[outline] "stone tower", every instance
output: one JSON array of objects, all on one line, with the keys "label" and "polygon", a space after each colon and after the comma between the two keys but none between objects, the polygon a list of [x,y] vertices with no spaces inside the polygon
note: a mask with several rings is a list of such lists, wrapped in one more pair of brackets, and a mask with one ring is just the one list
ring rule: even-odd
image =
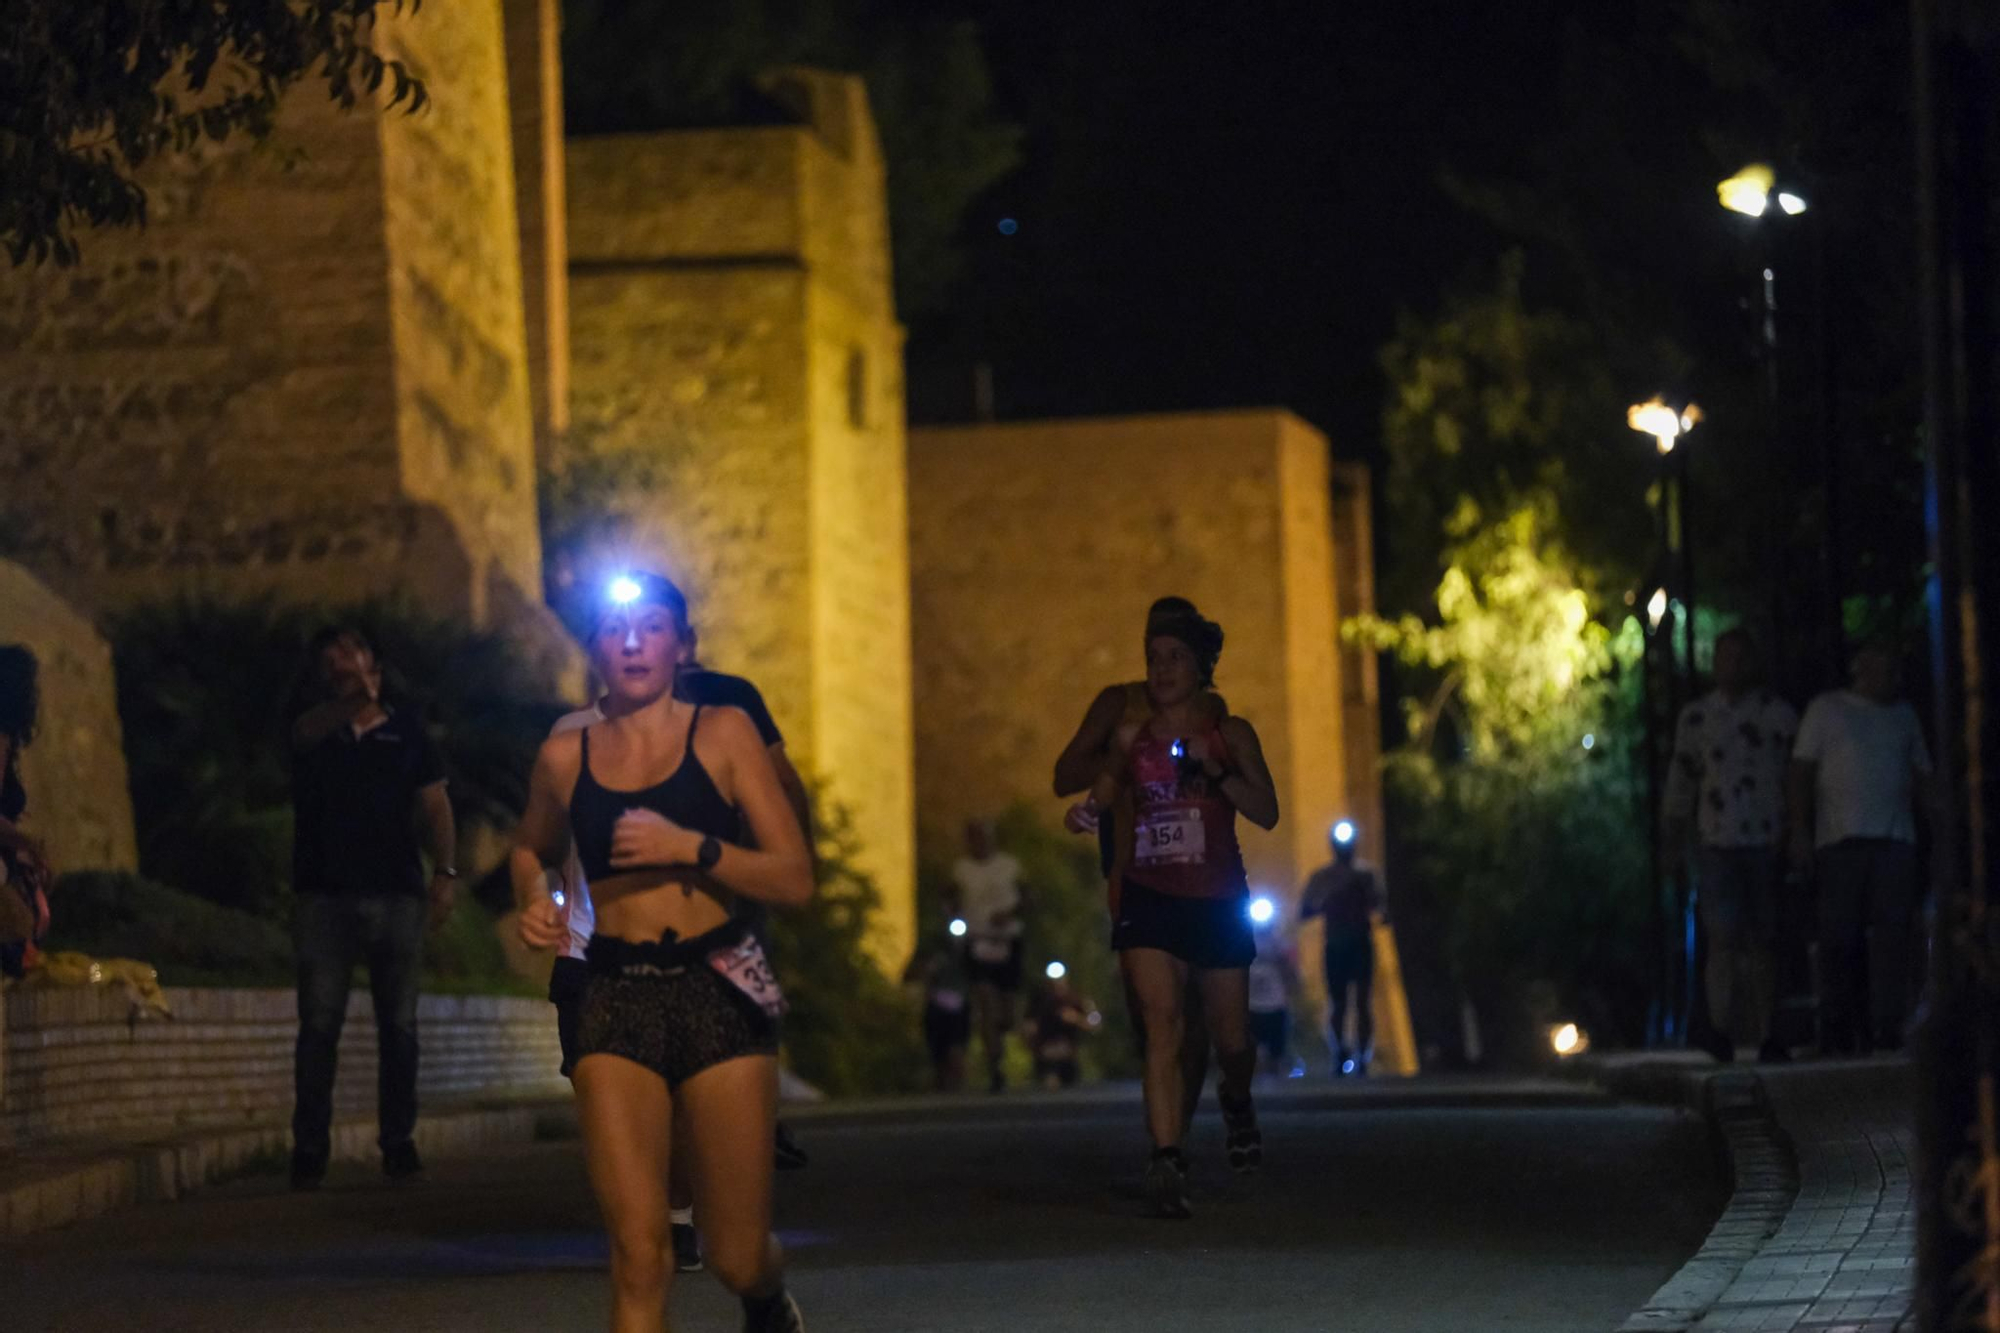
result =
[{"label": "stone tower", "polygon": [[[1372,587],[1345,566],[1366,550],[1336,524],[1334,480],[1326,438],[1287,411],[1245,410],[924,429],[913,434],[911,457],[914,628],[924,648],[915,684],[921,829],[927,849],[947,853],[965,819],[1027,801],[1056,826],[1066,805],[1049,793],[1054,760],[1099,687],[1144,677],[1143,628],[1147,608],[1158,595],[1186,595],[1226,630],[1216,687],[1257,729],[1284,811],[1279,830],[1242,832],[1252,882],[1284,898],[1327,856],[1327,830],[1337,817],[1368,818],[1378,807],[1376,719],[1358,704],[1372,692],[1372,678],[1350,681],[1369,655],[1339,652],[1339,619],[1368,610]],[[1187,478],[1202,479],[1202,503],[1188,504]]]},{"label": "stone tower", "polygon": [[0,518],[10,552],[90,613],[191,593],[329,600],[394,589],[416,592],[432,609],[511,632],[556,678],[571,654],[542,605],[534,446],[502,0],[465,0],[383,20],[380,45],[427,81],[431,102],[420,114],[340,112],[311,81],[287,96],[275,135],[262,146],[235,140],[148,169],[150,223],[144,231],[90,233],[79,267],[0,274]]},{"label": "stone tower", "polygon": [[803,768],[852,814],[863,865],[882,888],[886,905],[873,946],[878,962],[900,970],[913,940],[914,892],[911,666],[901,331],[893,310],[882,154],[860,80],[816,71],[787,69],[768,78],[765,90],[792,122],[752,127],[579,138],[567,142],[572,456],[638,454],[656,468],[628,549],[604,554],[606,560],[645,562],[683,583],[690,594],[707,663],[748,676],[761,687]]}]

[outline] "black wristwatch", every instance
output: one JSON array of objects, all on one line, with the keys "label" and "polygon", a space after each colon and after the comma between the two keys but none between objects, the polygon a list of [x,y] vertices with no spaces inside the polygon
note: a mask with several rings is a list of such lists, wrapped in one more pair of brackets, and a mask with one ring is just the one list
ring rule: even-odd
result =
[{"label": "black wristwatch", "polygon": [[720,860],[724,846],[714,835],[707,835],[700,841],[696,861],[697,867],[704,871],[712,870]]}]

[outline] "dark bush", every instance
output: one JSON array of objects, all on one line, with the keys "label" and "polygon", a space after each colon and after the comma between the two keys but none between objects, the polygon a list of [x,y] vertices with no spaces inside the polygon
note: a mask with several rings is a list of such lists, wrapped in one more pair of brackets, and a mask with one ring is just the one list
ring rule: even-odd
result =
[{"label": "dark bush", "polygon": [[286,729],[301,697],[305,648],[314,631],[329,623],[354,623],[370,635],[385,670],[385,697],[422,714],[444,752],[455,810],[461,819],[508,825],[521,809],[533,753],[561,706],[543,699],[504,639],[389,599],[333,608],[188,600],[133,610],[110,626],[143,873],[217,903],[276,918],[290,882],[291,813]]},{"label": "dark bush", "polygon": [[909,997],[877,968],[865,944],[872,919],[882,906],[878,888],[854,863],[855,845],[843,811],[822,807],[815,815],[818,847],[815,896],[803,909],[771,912],[769,932],[775,966],[791,1005],[783,1026],[785,1052],[792,1071],[830,1095],[913,1091],[924,1086],[928,1067],[921,1040],[919,1010]]},{"label": "dark bush", "polygon": [[[1087,1073],[1117,1077],[1137,1076],[1140,1068],[1116,958],[1110,950],[1106,890],[1095,840],[1052,829],[1034,809],[1022,803],[1006,810],[994,821],[998,846],[1021,863],[1023,888],[1028,902],[1024,931],[1025,998],[1044,985],[1045,968],[1050,961],[1064,962],[1071,985],[1099,1006],[1104,1023],[1084,1046],[1083,1058]],[[933,851],[920,874],[918,939],[935,939],[945,927],[943,901],[952,888],[950,868],[958,849]]]},{"label": "dark bush", "polygon": [[293,950],[288,929],[274,920],[216,904],[136,875],[119,872],[81,872],[61,876],[51,894],[50,951],[75,951],[99,957],[133,958],[154,965],[164,985],[284,986],[294,983]]}]

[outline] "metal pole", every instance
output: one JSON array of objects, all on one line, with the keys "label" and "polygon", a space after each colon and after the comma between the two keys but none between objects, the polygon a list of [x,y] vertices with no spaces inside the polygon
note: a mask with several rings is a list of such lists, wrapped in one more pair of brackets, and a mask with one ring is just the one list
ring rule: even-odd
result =
[{"label": "metal pole", "polygon": [[1990,602],[2000,591],[2000,536],[1992,517],[2000,508],[2000,244],[1992,214],[2000,193],[2000,14],[1977,0],[1912,0],[1918,158],[1927,522],[1932,570],[1929,594],[1941,816],[1935,823],[1934,884],[1938,895],[1930,973],[1918,1042],[1917,1170],[1918,1316],[1922,1330],[2000,1330],[2000,949],[1993,919],[1994,835],[2000,828],[2000,785],[1992,780],[2000,754],[2000,616]]},{"label": "metal pole", "polygon": [[1842,552],[1842,454],[1833,411],[1833,363],[1827,306],[1828,297],[1823,227],[1810,212],[1805,220],[1813,276],[1814,328],[1813,421],[1822,475],[1822,557],[1827,585],[1829,650],[1823,661],[1835,665],[1845,660],[1844,583]]},{"label": "metal pole", "polygon": [[[1690,464],[1687,441],[1683,441],[1669,458],[1674,474],[1673,490],[1678,538],[1678,582],[1684,619],[1682,627],[1684,699],[1690,702],[1699,697],[1699,680],[1696,653],[1697,638],[1693,548],[1687,500]],[[1705,1015],[1705,996],[1697,981],[1703,943],[1695,910],[1691,864],[1684,864],[1677,882],[1677,916],[1679,961],[1680,1029],[1684,1037],[1694,1029],[1697,1015]]]},{"label": "metal pole", "polygon": [[1650,627],[1644,638],[1641,662],[1642,754],[1645,772],[1643,817],[1648,831],[1648,886],[1650,901],[1649,923],[1652,954],[1649,981],[1651,992],[1646,1036],[1648,1046],[1663,1045],[1671,1034],[1672,956],[1669,946],[1660,838],[1662,787],[1659,733],[1659,699],[1654,680],[1658,633]]}]

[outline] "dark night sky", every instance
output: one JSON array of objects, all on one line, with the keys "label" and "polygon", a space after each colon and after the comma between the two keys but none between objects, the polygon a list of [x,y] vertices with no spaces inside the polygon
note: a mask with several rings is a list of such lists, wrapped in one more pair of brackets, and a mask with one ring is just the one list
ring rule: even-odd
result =
[{"label": "dark night sky", "polygon": [[[1498,247],[1435,183],[1446,163],[1477,174],[1511,165],[1551,107],[1555,59],[1546,4],[1487,6],[1432,0],[1398,4],[1280,3],[1241,8],[1013,0],[979,15],[1005,107],[1028,127],[1024,166],[972,212],[966,230],[974,270],[952,310],[914,323],[910,348],[913,420],[967,418],[974,347],[995,364],[999,413],[1006,417],[1251,405],[1288,405],[1329,431],[1341,453],[1370,453],[1383,389],[1374,360],[1400,309],[1429,309],[1441,286],[1481,275]],[[1019,221],[1011,238],[997,230],[1003,216]]]}]

